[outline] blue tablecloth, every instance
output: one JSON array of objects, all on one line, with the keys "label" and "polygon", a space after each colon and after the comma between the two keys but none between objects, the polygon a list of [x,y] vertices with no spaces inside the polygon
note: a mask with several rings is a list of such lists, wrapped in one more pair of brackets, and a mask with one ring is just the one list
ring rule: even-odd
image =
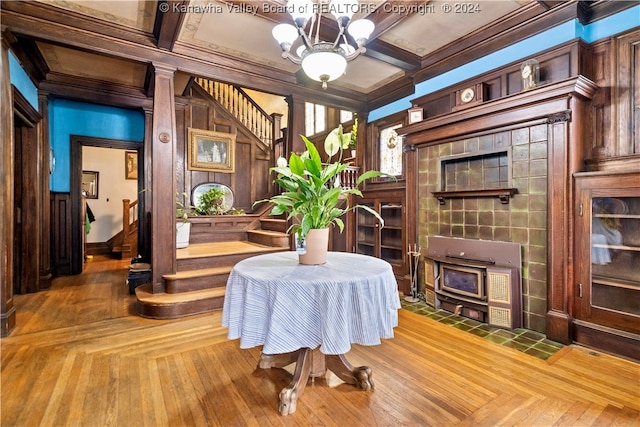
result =
[{"label": "blue tablecloth", "polygon": [[240,339],[240,348],[248,348],[263,345],[263,354],[278,354],[291,352],[305,347],[312,348],[320,347],[320,351],[325,354],[343,354],[349,351],[352,343],[363,345],[378,345],[382,338],[393,338],[393,328],[397,326],[400,303],[395,277],[389,263],[374,257],[340,252],[329,252],[326,264],[314,266],[300,265],[296,252],[280,252],[253,257],[242,261],[235,266],[228,279],[223,309],[222,325],[228,327],[228,339]]}]

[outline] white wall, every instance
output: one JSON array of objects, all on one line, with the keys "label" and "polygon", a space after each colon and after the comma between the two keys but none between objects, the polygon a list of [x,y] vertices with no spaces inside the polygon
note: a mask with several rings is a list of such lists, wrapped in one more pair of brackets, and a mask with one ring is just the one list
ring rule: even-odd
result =
[{"label": "white wall", "polygon": [[97,221],[91,223],[91,230],[87,237],[87,243],[97,243],[106,242],[122,229],[122,199],[128,199],[132,201],[137,200],[137,180],[125,180],[125,150],[95,147],[82,146],[82,155],[83,170],[95,171],[99,172],[98,183],[98,199],[86,199]]}]

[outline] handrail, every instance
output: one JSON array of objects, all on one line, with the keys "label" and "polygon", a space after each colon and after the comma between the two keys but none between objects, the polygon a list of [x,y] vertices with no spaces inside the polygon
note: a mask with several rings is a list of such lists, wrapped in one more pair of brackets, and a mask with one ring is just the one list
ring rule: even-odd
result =
[{"label": "handrail", "polygon": [[236,86],[199,77],[197,77],[193,80],[226,109],[232,114],[257,137],[269,147],[272,147],[273,141],[273,132],[274,122],[273,117],[266,112],[247,94],[240,88]]}]

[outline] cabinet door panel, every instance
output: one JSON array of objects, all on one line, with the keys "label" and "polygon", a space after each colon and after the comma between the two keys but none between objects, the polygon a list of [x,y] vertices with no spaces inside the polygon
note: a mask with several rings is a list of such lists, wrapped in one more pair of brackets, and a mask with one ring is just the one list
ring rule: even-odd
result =
[{"label": "cabinet door panel", "polygon": [[[640,333],[640,188],[626,188],[620,185],[625,181],[616,180],[614,176],[604,178],[578,181],[578,194],[581,206],[582,216],[577,222],[576,237],[576,257],[579,261],[577,277],[579,281],[576,297],[576,318],[600,325],[636,333]],[[640,185],[640,177],[635,180]],[[631,184],[635,181],[627,179]]]},{"label": "cabinet door panel", "polygon": [[356,252],[380,258],[390,263],[399,281],[406,275],[404,261],[405,252],[404,219],[404,208],[400,198],[378,198],[361,200],[360,204],[365,205],[377,212],[385,222],[383,227],[376,217],[364,209],[358,209],[356,216]]}]

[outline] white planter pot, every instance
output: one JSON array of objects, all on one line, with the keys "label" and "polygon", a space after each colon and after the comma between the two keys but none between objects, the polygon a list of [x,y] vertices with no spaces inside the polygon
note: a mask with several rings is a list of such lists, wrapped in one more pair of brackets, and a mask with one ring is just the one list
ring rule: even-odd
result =
[{"label": "white planter pot", "polygon": [[320,265],[326,263],[328,248],[329,232],[329,228],[322,229],[310,229],[303,243],[298,241],[296,232],[296,247],[298,254],[300,264],[309,265]]},{"label": "white planter pot", "polygon": [[190,231],[191,223],[187,222],[178,221],[176,224],[176,249],[185,248],[189,245]]}]

